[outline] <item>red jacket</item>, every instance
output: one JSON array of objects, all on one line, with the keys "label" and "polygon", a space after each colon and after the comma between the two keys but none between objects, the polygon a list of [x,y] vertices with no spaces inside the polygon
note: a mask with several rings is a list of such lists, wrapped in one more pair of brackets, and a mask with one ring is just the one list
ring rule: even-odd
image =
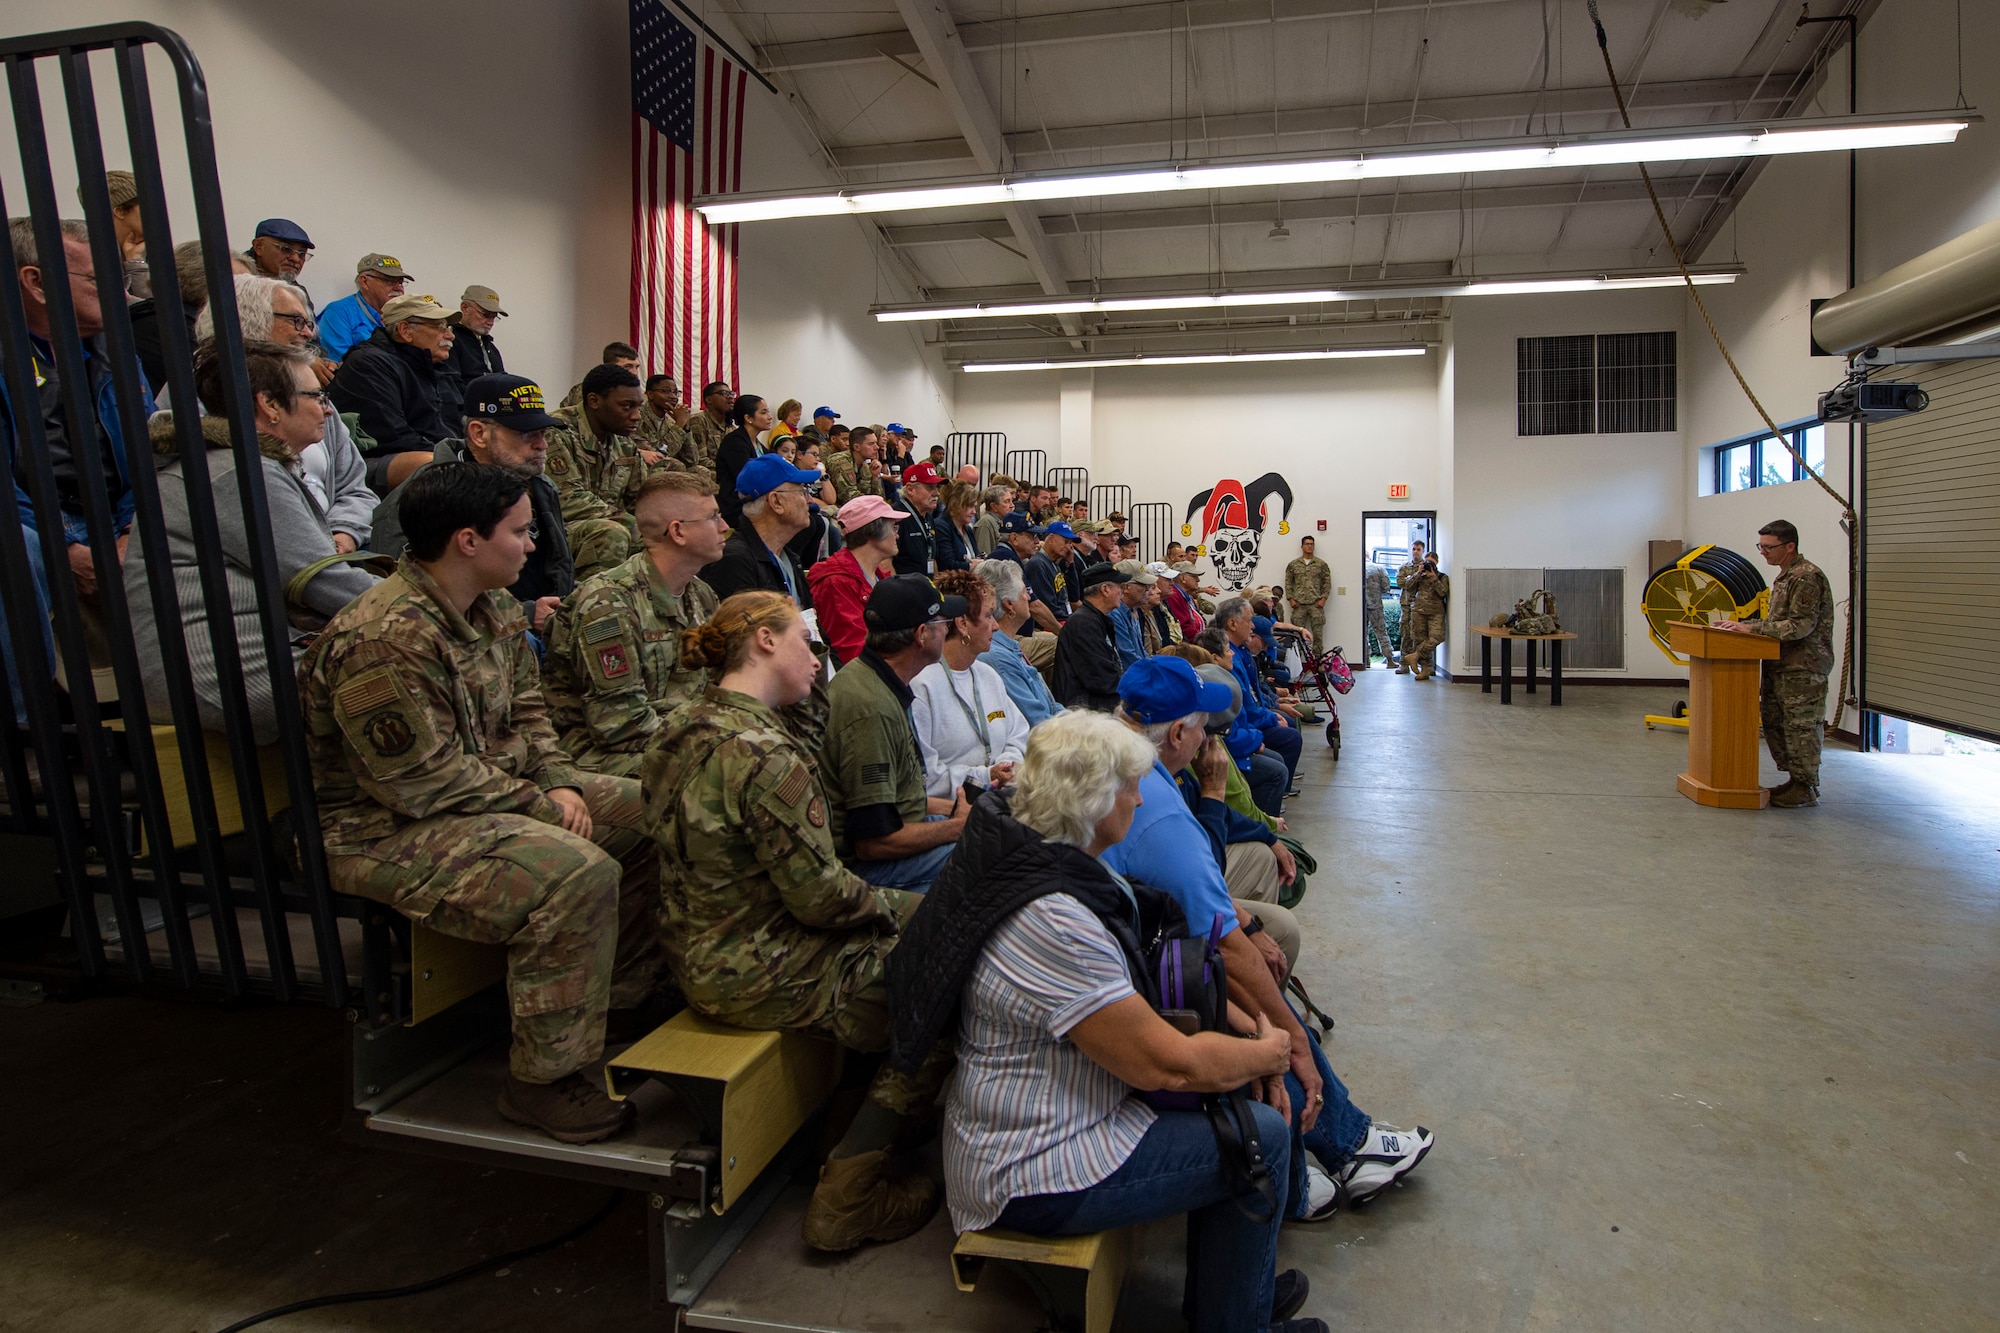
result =
[{"label": "red jacket", "polygon": [[1164,605],[1180,626],[1185,640],[1190,642],[1205,629],[1205,621],[1181,588],[1177,585],[1169,585],[1163,599]]},{"label": "red jacket", "polygon": [[843,665],[857,656],[865,644],[867,632],[863,615],[867,598],[872,588],[852,550],[844,550],[812,566],[806,575],[821,635],[831,648],[837,661]]}]

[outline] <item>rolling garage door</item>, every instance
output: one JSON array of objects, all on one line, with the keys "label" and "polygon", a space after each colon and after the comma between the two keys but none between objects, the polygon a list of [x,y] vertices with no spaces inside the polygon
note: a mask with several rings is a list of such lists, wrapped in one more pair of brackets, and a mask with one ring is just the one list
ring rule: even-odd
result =
[{"label": "rolling garage door", "polygon": [[1863,707],[2000,741],[2000,361],[1978,360],[1927,365],[1914,375],[1931,396],[1927,410],[1867,429],[1863,473]]}]

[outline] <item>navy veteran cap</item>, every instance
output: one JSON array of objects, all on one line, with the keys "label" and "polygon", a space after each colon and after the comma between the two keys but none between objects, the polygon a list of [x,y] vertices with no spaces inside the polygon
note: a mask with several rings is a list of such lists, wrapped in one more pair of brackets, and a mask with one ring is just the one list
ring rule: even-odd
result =
[{"label": "navy veteran cap", "polygon": [[967,602],[962,596],[941,594],[929,578],[920,574],[907,574],[879,580],[871,592],[864,610],[864,622],[870,631],[891,631],[915,629],[935,620],[956,618],[967,614]]},{"label": "navy veteran cap", "polygon": [[537,384],[525,377],[508,374],[490,374],[476,378],[467,385],[464,406],[466,418],[489,420],[513,430],[524,432],[543,430],[562,424],[560,420],[547,412],[542,392]]}]

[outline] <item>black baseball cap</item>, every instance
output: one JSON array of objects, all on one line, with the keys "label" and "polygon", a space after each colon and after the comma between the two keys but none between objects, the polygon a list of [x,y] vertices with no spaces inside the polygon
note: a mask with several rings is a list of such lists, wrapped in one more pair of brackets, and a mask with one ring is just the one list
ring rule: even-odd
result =
[{"label": "black baseball cap", "polygon": [[1130,576],[1113,564],[1092,565],[1085,570],[1081,578],[1082,590],[1087,592],[1105,583],[1125,584],[1131,581]]},{"label": "black baseball cap", "polygon": [[474,379],[466,386],[464,408],[466,418],[489,420],[515,431],[526,432],[543,430],[563,424],[560,419],[547,413],[542,392],[535,382],[525,377],[507,374],[489,374]]},{"label": "black baseball cap", "polygon": [[965,615],[968,609],[966,601],[962,596],[941,594],[930,579],[920,574],[907,574],[880,580],[869,595],[864,612],[864,621],[870,631],[890,631],[914,629],[935,620],[956,618]]}]

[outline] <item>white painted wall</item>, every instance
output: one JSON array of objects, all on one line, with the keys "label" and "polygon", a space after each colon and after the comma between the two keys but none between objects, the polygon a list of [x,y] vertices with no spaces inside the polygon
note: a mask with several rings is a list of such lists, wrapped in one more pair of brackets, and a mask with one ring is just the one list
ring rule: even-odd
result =
[{"label": "white painted wall", "polygon": [[[1681,432],[1523,437],[1516,435],[1516,339],[1524,337],[1682,330],[1682,297],[1670,290],[1461,299],[1453,303],[1454,381],[1449,390],[1455,504],[1444,556],[1447,571],[1481,568],[1624,568],[1626,673],[1644,678],[1686,674],[1651,645],[1642,614],[1648,540],[1677,538],[1685,522]],[[1452,608],[1454,669],[1477,667],[1477,652],[1468,648],[1466,599],[1457,597]]]},{"label": "white painted wall", "polygon": [[[629,336],[630,125],[625,5],[619,0],[456,0],[430,5],[354,0],[333,4],[255,0],[11,0],[2,25],[13,34],[140,19],[178,31],[191,45],[208,79],[231,242],[245,245],[256,220],[282,214],[303,224],[318,248],[303,277],[319,303],[351,292],[354,261],[371,250],[395,254],[415,276],[413,287],[452,304],[469,282],[498,289],[511,315],[495,332],[511,366],[559,394],[597,359],[603,343]],[[871,301],[911,299],[890,273],[878,277],[877,253],[858,223],[829,220],[745,228],[741,285],[743,386],[772,398],[832,404],[852,422],[901,420],[934,439],[948,429],[950,383],[907,326],[880,326],[865,314]],[[753,84],[746,108],[746,188],[822,178],[795,119],[778,98]],[[164,61],[153,60],[151,73],[179,239],[193,234],[171,77]],[[128,166],[114,71],[105,57],[95,72],[110,166]],[[67,153],[59,77],[44,64],[44,112]],[[0,152],[0,183],[14,212],[25,211],[14,155]],[[60,205],[74,213],[75,168],[65,159],[55,167]],[[0,130],[12,144],[12,116],[0,106]]]},{"label": "white painted wall", "polygon": [[[1771,161],[1705,259],[1739,256],[1750,270],[1735,286],[1705,288],[1704,297],[1734,356],[1774,419],[1781,422],[1812,414],[1818,395],[1842,378],[1844,362],[1809,355],[1809,301],[1846,290],[1846,159],[1830,156]],[[1689,307],[1686,343],[1687,415],[1684,494],[1689,496],[1686,541],[1723,544],[1754,558],[1755,529],[1776,517],[1798,524],[1803,552],[1824,569],[1842,606],[1835,642],[1845,639],[1848,544],[1838,525],[1838,506],[1810,481],[1719,495],[1699,495],[1711,443],[1758,429],[1760,421]],[[1862,153],[1859,158],[1858,279],[1864,281],[2000,214],[2000,128],[1974,125],[1953,145]],[[1861,33],[1861,111],[1949,108],[1956,98],[1955,0],[1901,0],[1880,9]],[[2000,5],[1963,5],[1965,98],[1972,106],[1991,106],[2000,95],[2000,71],[1987,56],[2000,45]],[[1828,428],[1826,480],[1842,494],[1852,496],[1845,427]],[[1822,114],[1846,111],[1846,65],[1837,62],[1815,109]],[[1857,720],[1850,709],[1841,725],[1852,730]]]}]

